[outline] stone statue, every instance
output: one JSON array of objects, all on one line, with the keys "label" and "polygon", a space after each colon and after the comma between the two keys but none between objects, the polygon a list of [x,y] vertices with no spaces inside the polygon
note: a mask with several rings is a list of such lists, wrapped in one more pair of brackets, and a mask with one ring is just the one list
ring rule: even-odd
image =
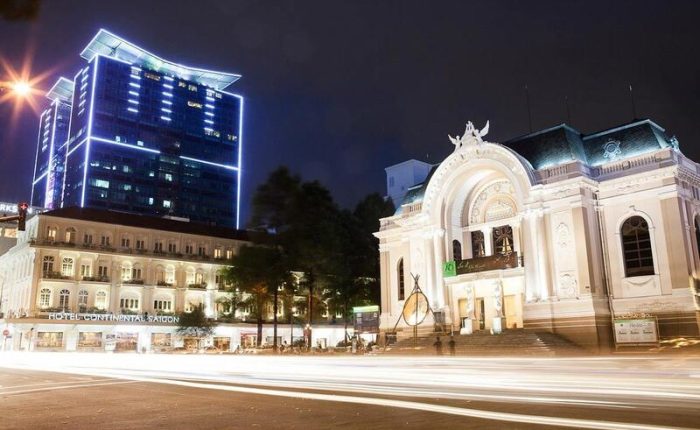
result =
[{"label": "stone statue", "polygon": [[455,146],[455,151],[459,149],[463,146],[470,143],[476,143],[480,144],[483,143],[482,138],[488,133],[489,129],[489,121],[485,124],[484,128],[480,130],[476,129],[471,121],[467,122],[464,134],[460,137],[459,135],[453,137],[448,134],[448,137],[453,145]]}]

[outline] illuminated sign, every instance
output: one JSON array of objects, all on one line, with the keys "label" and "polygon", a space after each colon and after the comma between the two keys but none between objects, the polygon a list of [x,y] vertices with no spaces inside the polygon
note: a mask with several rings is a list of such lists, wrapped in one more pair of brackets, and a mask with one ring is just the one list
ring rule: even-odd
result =
[{"label": "illuminated sign", "polygon": [[75,313],[48,313],[48,320],[64,320],[75,321],[77,320],[92,321],[125,322],[132,323],[166,323],[175,324],[179,323],[179,317],[170,315],[127,315],[121,314],[117,315],[113,314],[76,313]]},{"label": "illuminated sign", "polygon": [[443,264],[443,276],[447,277],[470,273],[482,272],[484,271],[509,269],[518,267],[518,257],[516,252],[512,252],[507,254],[498,254],[490,256],[469,259],[457,261],[449,261]]}]

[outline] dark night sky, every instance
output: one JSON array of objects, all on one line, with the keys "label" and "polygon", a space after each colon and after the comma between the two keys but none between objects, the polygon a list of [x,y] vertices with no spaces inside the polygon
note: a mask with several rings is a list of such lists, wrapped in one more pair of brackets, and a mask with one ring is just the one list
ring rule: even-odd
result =
[{"label": "dark night sky", "polygon": [[[75,1],[46,0],[35,23],[0,22],[0,57],[18,68],[29,47],[33,47],[33,72],[56,71],[42,86],[47,89],[60,74],[71,78],[82,62],[78,54],[101,26],[167,59],[244,75],[230,90],[246,96],[243,193],[243,220],[249,215],[249,201],[255,186],[264,180],[270,170],[284,163],[307,179],[318,179],[330,188],[338,202],[349,207],[370,191],[384,191],[384,167],[413,157],[437,163],[453,148],[445,135],[463,132],[465,122],[472,119],[479,128],[488,118],[491,122],[490,141],[500,141],[529,132],[523,86],[529,87],[535,130],[566,121],[565,96],[569,98],[572,125],[583,132],[591,132],[632,120],[628,83],[634,86],[638,117],[650,117],[679,138],[683,153],[700,162],[699,95],[700,59],[698,52],[700,2],[590,1],[483,1],[255,1]],[[35,153],[38,118],[25,109],[18,124],[10,126],[10,105],[0,106],[0,201],[28,200]]]}]

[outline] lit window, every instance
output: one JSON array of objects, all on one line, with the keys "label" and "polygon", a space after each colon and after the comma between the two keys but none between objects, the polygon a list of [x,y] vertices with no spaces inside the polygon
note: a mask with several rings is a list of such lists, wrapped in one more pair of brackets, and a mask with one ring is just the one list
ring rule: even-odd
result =
[{"label": "lit window", "polygon": [[171,182],[173,181],[173,175],[170,173],[165,173],[164,178],[166,181]]},{"label": "lit window", "polygon": [[40,291],[40,295],[39,306],[42,308],[47,308],[50,306],[50,302],[51,292],[48,288],[44,288]]},{"label": "lit window", "polygon": [[625,272],[625,277],[652,275],[655,273],[654,268],[653,255],[649,227],[647,221],[643,218],[639,216],[632,216],[625,221],[621,228],[621,238],[622,242]]},{"label": "lit window", "polygon": [[217,258],[221,258],[223,254],[223,252],[221,248],[215,248],[214,251],[214,257]]},{"label": "lit window", "polygon": [[109,181],[100,179],[93,179],[89,182],[91,182],[91,185],[95,186],[95,187],[108,189],[109,187]]},{"label": "lit window", "polygon": [[148,78],[156,81],[160,81],[161,79],[162,78],[158,75],[153,74],[145,71],[144,76]]},{"label": "lit window", "polygon": [[189,83],[188,88],[190,91],[194,91],[194,92],[198,91],[198,87],[195,85],[190,84]]},{"label": "lit window", "polygon": [[149,205],[153,205],[154,201],[153,197],[149,197],[148,202]]},{"label": "lit window", "polygon": [[65,311],[69,306],[70,296],[70,291],[66,289],[62,289],[59,294],[59,307],[63,310]]},{"label": "lit window", "polygon": [[199,108],[200,109],[202,108],[202,104],[200,103],[194,102],[192,101],[188,101],[187,103],[189,107]]},{"label": "lit window", "polygon": [[62,259],[62,267],[61,272],[62,276],[72,276],[73,274],[73,270],[74,260],[71,258],[66,257]]},{"label": "lit window", "polygon": [[235,141],[237,138],[238,137],[232,134],[227,134],[227,140],[231,141]]},{"label": "lit window", "polygon": [[101,310],[107,309],[106,308],[107,300],[107,296],[106,292],[102,291],[98,291],[96,295],[95,302],[95,307]]},{"label": "lit window", "polygon": [[171,201],[169,200],[164,200],[163,203],[163,207],[166,208],[171,208]]},{"label": "lit window", "polygon": [[178,84],[178,86],[183,88],[187,87],[187,84],[185,82],[179,81]]}]

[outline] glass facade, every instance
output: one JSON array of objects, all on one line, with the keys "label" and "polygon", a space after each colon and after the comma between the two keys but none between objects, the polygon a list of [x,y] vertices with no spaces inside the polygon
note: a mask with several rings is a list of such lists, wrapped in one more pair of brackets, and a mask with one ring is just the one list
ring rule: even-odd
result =
[{"label": "glass facade", "polygon": [[[237,228],[238,224],[241,141],[243,98],[210,86],[211,78],[199,78],[192,72],[199,70],[173,66],[161,67],[148,60],[126,61],[122,58],[95,54],[75,76],[71,110],[63,114],[70,122],[70,131],[65,133],[61,141],[68,142],[62,147],[65,174],[62,178],[62,206],[92,207],[159,216],[172,216],[186,218],[192,221]],[[37,172],[46,163],[37,156]],[[42,115],[41,140],[44,126]]]},{"label": "glass facade", "polygon": [[64,170],[64,164],[71,106],[63,101],[56,99],[52,103],[49,109],[45,110],[40,117],[40,125],[37,146],[36,162],[32,187],[31,205],[52,209],[60,207],[62,193]]}]

